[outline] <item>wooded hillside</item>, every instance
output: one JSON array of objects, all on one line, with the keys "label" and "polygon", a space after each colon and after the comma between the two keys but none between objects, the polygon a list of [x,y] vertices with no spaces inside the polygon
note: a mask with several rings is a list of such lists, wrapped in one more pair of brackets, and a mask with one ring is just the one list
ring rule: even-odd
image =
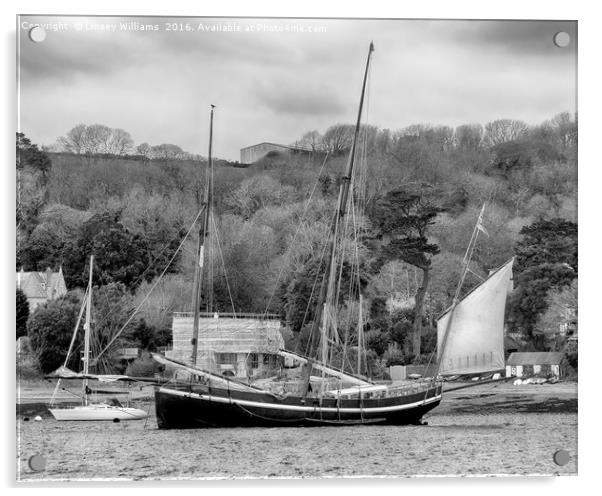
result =
[{"label": "wooded hillside", "polygon": [[[523,346],[542,349],[552,346],[537,330],[549,325],[549,301],[563,291],[576,290],[577,264],[577,122],[568,114],[561,114],[535,127],[509,119],[457,127],[416,125],[395,131],[364,127],[366,230],[361,249],[368,320],[368,343],[374,357],[387,364],[419,361],[434,348],[435,318],[451,301],[461,268],[461,261],[483,202],[488,202],[483,223],[487,233],[479,239],[466,290],[515,254],[514,290],[507,313],[511,331],[523,336]],[[123,336],[125,342],[150,348],[170,342],[171,311],[190,311],[190,291],[195,241],[193,233],[183,243],[181,253],[175,254],[199,209],[205,178],[204,160],[185,153],[173,156],[147,153],[99,155],[71,145],[68,152],[43,152],[20,134],[17,139],[18,198],[17,219],[17,269],[40,270],[62,267],[70,291],[85,286],[89,254],[96,255],[95,281],[106,301],[118,302],[116,312],[101,304],[112,318],[98,314],[98,325],[106,325],[109,336],[143,300],[170,260],[164,277]],[[279,312],[292,330],[288,345],[304,351],[317,265],[338,192],[338,183],[350,142],[349,125],[334,125],[322,134],[311,130],[296,143],[315,150],[313,154],[291,156],[273,153],[247,168],[217,160],[213,182],[216,235],[211,237],[209,282],[213,296],[202,301],[208,311]],[[416,325],[421,329],[416,343]]]}]

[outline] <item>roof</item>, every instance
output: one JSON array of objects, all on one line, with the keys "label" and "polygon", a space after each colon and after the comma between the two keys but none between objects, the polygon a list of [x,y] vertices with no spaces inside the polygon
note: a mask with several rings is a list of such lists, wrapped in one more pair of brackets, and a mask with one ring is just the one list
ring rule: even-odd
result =
[{"label": "roof", "polygon": [[303,151],[312,151],[310,148],[296,145],[286,145],[270,142],[263,142],[252,145],[251,145],[241,148],[241,151],[257,147],[263,145],[268,145],[287,149]]},{"label": "roof", "polygon": [[507,365],[515,366],[518,365],[556,365],[560,364],[564,357],[563,353],[559,352],[514,352],[509,357],[507,361]]},{"label": "roof", "polygon": [[29,298],[48,298],[50,288],[54,290],[59,286],[61,282],[65,284],[61,268],[58,272],[52,272],[48,270],[45,272],[26,272],[22,271],[16,273],[16,279],[17,285],[24,293]]}]

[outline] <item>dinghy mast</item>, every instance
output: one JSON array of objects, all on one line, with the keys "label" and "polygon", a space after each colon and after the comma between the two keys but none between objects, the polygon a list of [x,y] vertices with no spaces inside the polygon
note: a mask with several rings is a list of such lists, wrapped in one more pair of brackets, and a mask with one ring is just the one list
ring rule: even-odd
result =
[{"label": "dinghy mast", "polygon": [[[92,288],[93,266],[94,255],[90,255],[90,261],[89,280],[87,296],[86,310],[86,314],[84,326],[84,345],[83,368],[83,374],[88,376],[89,372],[90,352],[91,313],[92,303]],[[82,384],[82,396],[84,405],[88,405],[88,380],[86,377]]]}]

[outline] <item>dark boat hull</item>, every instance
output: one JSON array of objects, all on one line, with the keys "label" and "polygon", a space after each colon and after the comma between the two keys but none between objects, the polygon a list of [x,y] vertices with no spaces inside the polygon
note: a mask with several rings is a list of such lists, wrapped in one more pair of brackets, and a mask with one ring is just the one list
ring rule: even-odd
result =
[{"label": "dark boat hull", "polygon": [[177,428],[230,427],[255,427],[384,424],[398,425],[419,424],[424,414],[438,405],[441,400],[441,384],[423,390],[395,397],[366,399],[349,399],[323,398],[321,402],[318,398],[308,397],[304,399],[298,396],[279,397],[266,392],[231,391],[203,386],[159,387],[155,390],[155,403],[158,427],[164,429]]}]

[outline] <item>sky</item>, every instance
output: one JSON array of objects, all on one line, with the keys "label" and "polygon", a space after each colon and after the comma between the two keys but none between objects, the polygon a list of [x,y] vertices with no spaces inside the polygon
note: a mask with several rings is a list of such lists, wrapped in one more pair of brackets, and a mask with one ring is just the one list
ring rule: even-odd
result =
[{"label": "sky", "polygon": [[[324,132],[331,124],[355,122],[364,67],[370,41],[375,45],[370,74],[365,121],[380,128],[399,129],[414,123],[455,126],[466,123],[486,123],[497,118],[515,118],[535,125],[563,111],[577,112],[577,27],[575,21],[504,21],[206,18],[21,16],[18,20],[19,33],[18,54],[19,129],[39,145],[51,145],[77,124],[102,124],[128,131],[136,143],[173,143],[190,152],[207,156],[209,105],[216,104],[213,148],[215,157],[238,161],[241,148],[264,141],[290,144],[312,129]],[[47,38],[35,43],[28,37],[32,25],[43,25]],[[557,47],[553,36],[560,31],[570,34],[569,46]]]}]

